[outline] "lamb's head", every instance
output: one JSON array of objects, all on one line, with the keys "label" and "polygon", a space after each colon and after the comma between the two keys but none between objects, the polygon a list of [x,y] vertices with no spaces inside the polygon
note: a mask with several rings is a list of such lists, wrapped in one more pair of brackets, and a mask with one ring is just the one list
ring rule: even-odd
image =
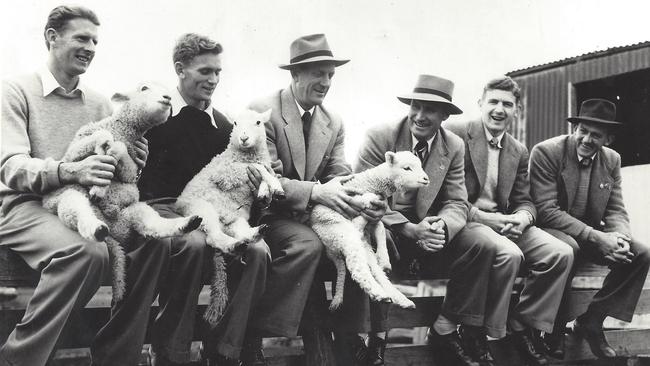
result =
[{"label": "lamb's head", "polygon": [[130,123],[137,123],[136,129],[140,131],[146,131],[153,127],[164,123],[169,117],[171,113],[171,99],[170,94],[164,86],[154,82],[145,82],[138,85],[136,89],[128,93],[117,93],[113,95],[112,100],[118,102],[123,102],[120,113],[128,119]]},{"label": "lamb's head", "polygon": [[414,189],[423,187],[429,185],[429,179],[425,171],[423,170],[421,162],[417,156],[408,151],[395,152],[389,151],[385,153],[385,163],[389,169],[391,179],[396,187],[399,189]]},{"label": "lamb's head", "polygon": [[259,147],[266,147],[266,136],[265,123],[269,120],[271,113],[271,109],[270,109],[262,113],[247,109],[236,115],[233,121],[233,128],[230,140],[230,144],[243,151],[247,151]]}]

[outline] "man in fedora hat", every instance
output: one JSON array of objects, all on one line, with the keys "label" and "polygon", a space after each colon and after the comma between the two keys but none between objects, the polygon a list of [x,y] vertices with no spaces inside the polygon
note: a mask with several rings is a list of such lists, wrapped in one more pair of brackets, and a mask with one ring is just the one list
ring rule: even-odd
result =
[{"label": "man in fedora hat", "polygon": [[[648,246],[632,238],[627,213],[624,207],[621,190],[621,159],[619,154],[606,146],[613,142],[615,129],[622,125],[615,120],[616,109],[614,104],[604,99],[589,99],[582,103],[579,115],[568,119],[574,126],[574,134],[555,137],[539,143],[532,149],[530,164],[531,194],[538,211],[538,224],[547,231],[572,247],[574,251],[597,263],[609,265],[610,271],[605,279],[602,287],[594,297],[586,312],[577,317],[574,330],[586,339],[594,355],[600,358],[617,356],[615,350],[607,343],[602,328],[604,319],[609,316],[626,321],[631,320],[650,266],[650,257]],[[551,340],[554,345],[561,344],[557,339],[563,339],[566,322],[559,322]],[[575,314],[559,313],[568,320]]]},{"label": "man in fedora hat", "polygon": [[516,246],[508,247],[497,254],[496,246],[483,239],[492,230],[477,222],[467,223],[468,212],[467,193],[464,182],[464,145],[462,139],[440,126],[452,114],[461,114],[461,110],[452,103],[453,82],[436,76],[420,75],[412,93],[398,96],[400,101],[411,106],[407,116],[397,121],[371,129],[360,151],[355,170],[364,170],[382,163],[385,151],[411,151],[419,157],[431,181],[428,187],[396,194],[390,202],[390,208],[382,220],[387,229],[387,242],[393,245],[399,257],[393,271],[398,275],[409,272],[436,273],[437,267],[449,262],[449,282],[441,314],[430,329],[428,340],[441,364],[477,365],[492,362],[485,340],[474,345],[467,345],[461,341],[457,328],[458,324],[475,327],[495,337],[503,337],[505,333],[505,321],[513,282],[522,259],[522,254]]},{"label": "man in fedora hat", "polygon": [[[467,122],[445,123],[445,127],[463,139],[465,143],[465,184],[471,206],[468,221],[481,223],[491,228],[484,239],[492,242],[498,248],[518,247],[524,254],[524,264],[529,271],[519,300],[510,315],[508,321],[514,343],[522,358],[530,365],[546,365],[548,361],[539,345],[540,331],[551,332],[569,273],[573,263],[573,251],[561,241],[533,225],[536,211],[530,195],[530,185],[528,175],[528,149],[506,131],[517,116],[522,91],[511,77],[503,76],[491,80],[485,85],[479,104],[481,115],[480,119]],[[465,341],[472,343],[470,338],[483,337],[473,326],[463,326],[460,331]]]},{"label": "man in fedora hat", "polygon": [[[351,174],[351,169],[344,157],[344,130],[341,118],[332,111],[322,105],[332,82],[336,67],[343,65],[350,60],[335,58],[324,34],[314,34],[298,38],[290,45],[290,62],[279,67],[291,72],[291,85],[270,96],[253,102],[250,107],[258,111],[273,110],[270,119],[266,125],[267,140],[272,162],[272,168],[281,176],[280,180],[286,193],[286,199],[274,203],[260,214],[259,222],[269,226],[264,238],[270,247],[272,262],[267,288],[262,298],[253,322],[261,330],[284,336],[295,336],[323,250],[322,243],[310,227],[305,224],[308,211],[313,204],[323,204],[348,217],[354,217],[361,213],[377,221],[386,209],[385,202],[377,201],[374,209],[362,211],[351,203],[352,194],[341,185],[342,177]],[[253,190],[259,183],[260,178],[252,168],[248,173],[254,182]],[[290,270],[292,274],[291,280],[282,281],[277,278]],[[348,307],[352,313],[357,308],[344,304],[339,313],[345,313]],[[346,303],[353,298],[353,291],[346,291]],[[356,334],[356,329],[349,328],[341,331]],[[265,303],[274,303],[275,307],[266,307]],[[341,336],[337,340],[350,338]]]}]

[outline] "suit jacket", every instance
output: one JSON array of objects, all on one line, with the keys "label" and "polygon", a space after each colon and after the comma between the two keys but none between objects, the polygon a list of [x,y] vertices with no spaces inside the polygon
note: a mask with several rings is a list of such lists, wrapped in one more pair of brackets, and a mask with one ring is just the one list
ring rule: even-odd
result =
[{"label": "suit jacket", "polygon": [[[441,217],[447,225],[448,242],[452,240],[455,235],[465,226],[468,214],[467,193],[465,188],[463,171],[464,145],[460,138],[441,127],[431,146],[430,153],[423,168],[430,178],[430,184],[426,187],[417,190],[416,213],[418,222],[428,216],[436,215]],[[358,159],[355,165],[355,171],[362,171],[378,165],[385,161],[385,151],[412,151],[412,140],[406,117],[393,123],[379,126],[368,131],[365,142],[360,149]],[[409,219],[399,212],[392,210],[393,205],[390,201],[390,208],[381,221],[388,227],[409,222]]]},{"label": "suit jacket", "polygon": [[322,106],[316,106],[313,113],[309,136],[309,151],[305,152],[305,147],[301,116],[295,101],[291,88],[289,87],[275,93],[269,97],[252,102],[249,108],[261,112],[272,109],[270,120],[266,124],[267,141],[274,171],[282,176],[280,180],[286,195],[286,199],[280,202],[275,202],[273,208],[276,212],[283,213],[290,211],[292,215],[300,215],[306,211],[314,184],[318,182],[324,183],[337,176],[347,175],[351,173],[351,167],[346,161],[344,155],[344,130],[342,120],[332,112]]},{"label": "suit jacket", "polygon": [[576,148],[577,144],[574,135],[562,135],[539,143],[532,149],[530,162],[531,194],[538,211],[538,222],[540,226],[557,229],[577,239],[585,240],[591,228],[595,227],[607,231],[617,231],[630,236],[629,218],[623,203],[621,187],[621,159],[618,153],[606,147],[601,148],[596,155],[592,165],[586,216],[584,222],[568,214],[572,206],[576,193],[579,175],[578,157]]},{"label": "suit jacket", "polygon": [[[499,155],[499,160],[496,199],[498,211],[505,214],[509,214],[522,210],[529,211],[534,219],[536,215],[536,210],[530,195],[530,185],[528,171],[528,162],[529,156],[527,148],[508,133],[506,131],[501,141],[502,149]],[[471,205],[469,215],[470,221],[479,209],[473,205],[477,200],[483,190],[486,179],[488,163],[487,159],[488,153],[488,144],[483,123],[479,120],[469,122],[444,124],[445,128],[462,138],[465,143],[465,157],[464,161],[465,173],[465,183],[468,194],[468,199]]]}]

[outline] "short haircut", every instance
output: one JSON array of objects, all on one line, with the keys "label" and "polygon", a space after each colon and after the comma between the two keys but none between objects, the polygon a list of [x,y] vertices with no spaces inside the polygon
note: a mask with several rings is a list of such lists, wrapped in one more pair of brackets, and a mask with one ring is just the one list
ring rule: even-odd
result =
[{"label": "short haircut", "polygon": [[188,33],[182,35],[177,41],[173,53],[173,62],[187,63],[196,57],[203,54],[210,53],[217,55],[221,53],[223,50],[222,46],[208,37],[193,33]]},{"label": "short haircut", "polygon": [[482,98],[484,97],[487,91],[492,90],[501,90],[510,92],[514,95],[516,99],[516,103],[519,104],[522,94],[521,89],[517,83],[513,79],[508,76],[503,76],[496,78],[489,81],[488,82],[483,89]]},{"label": "short haircut", "polygon": [[48,50],[51,48],[47,39],[46,31],[51,28],[60,33],[65,27],[69,21],[78,18],[82,18],[88,20],[97,26],[100,25],[97,15],[90,9],[80,6],[72,6],[62,5],[54,8],[49,14],[44,30],[45,43]]}]

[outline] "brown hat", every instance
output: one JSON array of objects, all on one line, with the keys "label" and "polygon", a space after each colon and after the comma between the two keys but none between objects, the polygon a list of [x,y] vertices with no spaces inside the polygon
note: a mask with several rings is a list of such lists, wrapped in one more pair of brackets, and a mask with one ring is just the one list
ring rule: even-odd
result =
[{"label": "brown hat", "polygon": [[614,120],[616,116],[616,105],[608,100],[595,98],[596,99],[589,99],[582,102],[578,116],[566,118],[570,123],[590,122],[594,122],[614,126],[622,125],[622,123]]},{"label": "brown hat", "polygon": [[419,76],[412,93],[405,94],[397,96],[400,101],[406,104],[411,104],[411,100],[416,100],[441,103],[448,105],[450,114],[463,114],[462,110],[452,103],[452,96],[454,87],[454,83],[452,81],[436,76],[423,74]]},{"label": "brown hat", "polygon": [[293,41],[290,47],[290,63],[278,65],[282,69],[288,70],[299,64],[303,64],[324,61],[328,61],[334,63],[335,66],[340,66],[350,61],[346,59],[335,59],[324,34],[313,34],[311,35],[303,36]]}]

